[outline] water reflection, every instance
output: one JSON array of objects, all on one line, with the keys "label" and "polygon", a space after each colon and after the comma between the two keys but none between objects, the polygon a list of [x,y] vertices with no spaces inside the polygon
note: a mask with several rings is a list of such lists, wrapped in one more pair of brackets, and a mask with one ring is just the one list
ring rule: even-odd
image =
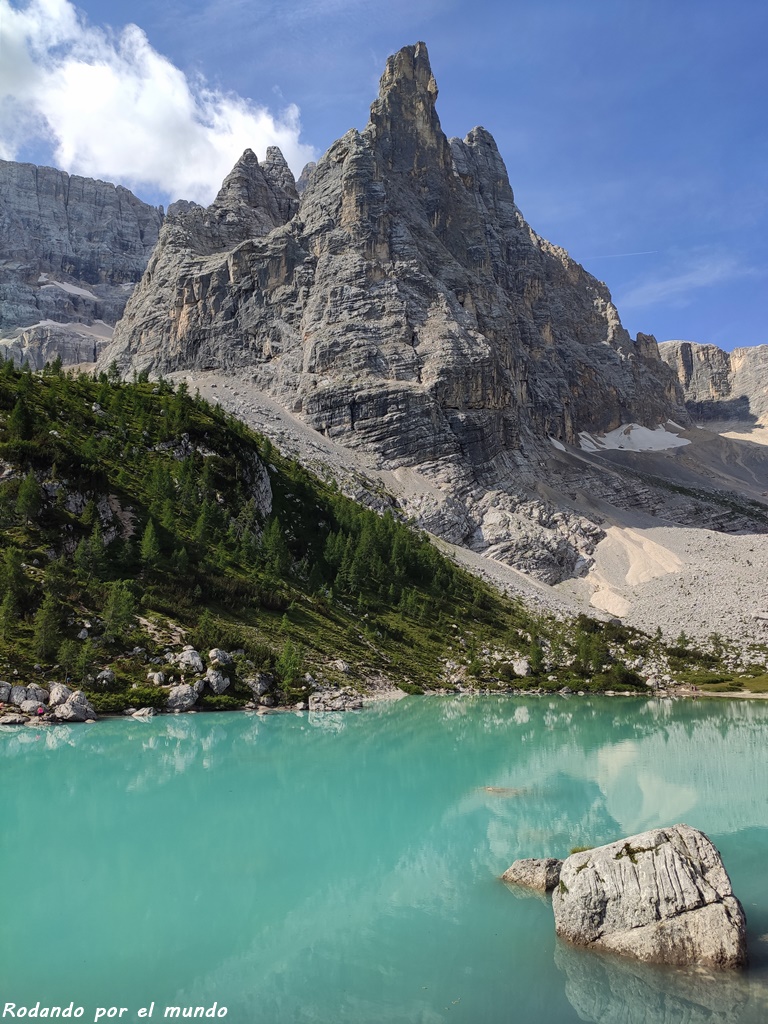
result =
[{"label": "water reflection", "polygon": [[579,949],[558,943],[555,952],[555,964],[565,976],[566,996],[581,1020],[597,1024],[697,1024],[742,1024],[746,1021],[760,1022],[768,1019],[768,990],[763,983],[750,983],[747,975],[738,972],[665,969]]},{"label": "water reflection", "polygon": [[[761,882],[768,845],[766,822],[768,706],[684,704],[643,700],[460,698],[404,701],[353,714],[198,715],[7,731],[0,735],[0,862],[13,863],[18,850],[45,850],[49,863],[85,866],[90,897],[83,902],[79,889],[59,887],[56,901],[10,888],[4,909],[14,928],[0,928],[0,980],[41,999],[39,976],[25,951],[37,947],[78,949],[94,1000],[161,1000],[180,1005],[227,1002],[234,1022],[423,1020],[494,1024],[514,1020],[572,1024],[576,1012],[589,1021],[655,1024],[722,1018],[675,1015],[688,997],[682,982],[662,983],[657,969],[605,966],[602,959],[556,959],[552,910],[539,900],[514,899],[497,878],[517,856],[565,855],[573,845],[594,845],[683,818],[711,834],[721,848],[755,935],[768,932],[768,902]],[[727,981],[735,1021],[746,1024],[756,1004],[748,989]],[[50,1001],[71,982],[65,961],[46,970]]]}]

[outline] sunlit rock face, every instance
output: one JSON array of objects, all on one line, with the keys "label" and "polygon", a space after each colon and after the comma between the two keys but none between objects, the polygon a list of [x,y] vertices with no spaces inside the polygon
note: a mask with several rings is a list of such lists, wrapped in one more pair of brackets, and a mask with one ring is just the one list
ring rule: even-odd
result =
[{"label": "sunlit rock face", "polygon": [[768,422],[768,345],[740,348],[727,352],[714,345],[698,344],[687,341],[667,341],[659,346],[660,355],[675,373],[682,387],[688,409],[696,421],[739,421],[749,424]]},{"label": "sunlit rock face", "polygon": [[660,359],[653,337],[629,338],[605,286],[530,228],[517,208],[504,164],[491,134],[476,127],[462,140],[445,137],[436,110],[437,88],[424,43],[404,48],[388,60],[366,128],[346,133],[300,181],[300,194],[280,152],[272,148],[263,163],[246,151],[209,209],[178,203],[170,209],[151,260],[101,361],[116,360],[124,373],[218,370],[248,377],[260,389],[328,438],[371,455],[380,469],[414,467],[430,479],[447,499],[423,525],[449,539],[487,550],[551,583],[583,570],[601,530],[566,509],[557,512],[532,494],[538,467],[552,450],[548,437],[575,443],[580,430],[605,431],[631,421],[654,426],[668,418],[687,421],[675,375]]},{"label": "sunlit rock face", "polygon": [[60,355],[65,363],[95,361],[111,335],[111,328],[122,314],[130,294],[143,273],[156,242],[163,216],[162,210],[139,201],[127,188],[31,164],[0,161],[0,340],[0,353],[20,364],[25,358],[34,370]]},{"label": "sunlit rock face", "polygon": [[517,209],[502,158],[489,132],[476,127],[462,140],[445,138],[436,110],[437,88],[424,44],[407,47],[389,59],[365,130],[352,130],[332,146],[304,183],[300,206],[293,178],[274,149],[263,165],[246,152],[211,208],[172,209],[144,279],[131,300],[108,355],[123,366],[160,371],[188,368],[252,369],[259,383],[320,430],[376,451],[390,464],[458,463],[468,475],[495,471],[497,460],[516,460],[527,443],[547,433],[571,441],[581,428],[609,429],[629,419],[655,424],[678,410],[675,378],[660,360],[652,338],[633,342],[622,326],[607,289],[559,249],[535,235]]}]

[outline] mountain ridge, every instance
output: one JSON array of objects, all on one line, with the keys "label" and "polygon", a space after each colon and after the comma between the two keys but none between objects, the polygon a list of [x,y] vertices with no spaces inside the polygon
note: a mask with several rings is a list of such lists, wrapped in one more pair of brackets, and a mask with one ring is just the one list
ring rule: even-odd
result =
[{"label": "mountain ridge", "polygon": [[140,278],[156,242],[163,215],[162,210],[142,202],[122,186],[27,163],[0,162],[0,355],[39,369],[58,355],[68,363],[94,361],[109,338],[134,286]]}]

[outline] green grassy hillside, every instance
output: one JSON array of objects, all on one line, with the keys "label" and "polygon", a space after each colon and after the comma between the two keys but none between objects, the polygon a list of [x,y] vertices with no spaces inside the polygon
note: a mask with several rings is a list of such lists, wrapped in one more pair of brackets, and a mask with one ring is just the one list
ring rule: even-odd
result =
[{"label": "green grassy hillside", "polygon": [[[91,692],[98,710],[115,711],[140,703],[164,704],[166,691],[147,687],[148,670],[164,671],[167,682],[178,681],[165,654],[187,641],[202,651],[214,646],[238,652],[236,672],[268,671],[275,677],[275,699],[282,703],[305,699],[316,683],[365,683],[381,675],[410,691],[435,689],[458,677],[492,688],[518,685],[583,688],[632,688],[642,684],[621,662],[624,649],[647,651],[649,639],[623,628],[585,621],[564,625],[535,616],[451,563],[422,535],[390,513],[381,516],[358,505],[277,452],[270,443],[215,406],[163,381],[123,383],[113,374],[71,376],[55,366],[38,376],[0,363],[0,676],[28,682],[67,678]],[[203,706],[233,707],[252,695],[235,682],[224,697],[202,697]],[[528,658],[534,678],[517,680],[511,662],[522,654]],[[96,688],[94,677],[109,665],[116,677]]]}]

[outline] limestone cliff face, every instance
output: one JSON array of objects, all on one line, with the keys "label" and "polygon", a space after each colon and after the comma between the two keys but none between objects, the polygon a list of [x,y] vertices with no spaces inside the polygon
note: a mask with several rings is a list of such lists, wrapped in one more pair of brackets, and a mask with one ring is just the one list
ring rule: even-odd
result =
[{"label": "limestone cliff face", "polygon": [[447,140],[435,110],[437,88],[423,43],[390,57],[365,131],[351,131],[331,147],[309,177],[297,211],[297,192],[286,168],[275,174],[276,154],[262,167],[247,153],[209,210],[191,209],[169,216],[144,278],[130,302],[106,358],[117,358],[122,366],[163,371],[185,368],[251,369],[258,383],[321,431],[375,449],[389,465],[430,461],[467,463],[481,473],[544,434],[571,441],[581,429],[606,430],[632,419],[654,424],[679,411],[675,379],[659,358],[652,338],[633,342],[624,330],[606,287],[530,229],[515,204],[503,162],[489,132],[477,127],[463,140]]},{"label": "limestone cliff face", "polygon": [[[83,331],[77,325],[92,325],[96,320],[112,327],[121,315],[132,290],[141,277],[156,242],[163,212],[140,201],[126,188],[31,164],[0,161],[0,336],[7,344],[1,348],[4,354],[29,356],[30,365],[36,365],[43,348],[68,360],[73,339],[80,337],[87,348],[89,336],[93,355],[96,340],[104,342],[112,331]],[[62,352],[55,348],[60,335]]]},{"label": "limestone cliff face", "polygon": [[[219,370],[243,376],[329,438],[373,454],[381,468],[418,467],[450,498],[451,512],[420,520],[432,530],[527,567],[530,543],[509,540],[519,522],[530,523],[532,492],[522,486],[550,449],[546,435],[571,443],[581,430],[603,431],[633,420],[653,427],[670,417],[686,421],[679,384],[650,337],[629,338],[605,286],[530,228],[517,208],[504,164],[491,134],[477,127],[462,140],[445,138],[436,110],[437,88],[424,44],[418,43],[389,58],[366,128],[347,132],[301,180],[300,196],[280,154],[273,150],[263,165],[246,152],[209,210],[184,204],[171,208],[144,276],[128,305],[102,362],[117,361],[123,371]],[[541,577],[554,582],[583,564],[600,533],[593,525],[535,502]]]},{"label": "limestone cliff face", "polygon": [[687,407],[694,419],[704,422],[717,421],[768,422],[768,345],[734,349],[729,353],[713,345],[698,344],[686,341],[668,341],[659,346],[660,356],[674,371],[682,387]]}]

